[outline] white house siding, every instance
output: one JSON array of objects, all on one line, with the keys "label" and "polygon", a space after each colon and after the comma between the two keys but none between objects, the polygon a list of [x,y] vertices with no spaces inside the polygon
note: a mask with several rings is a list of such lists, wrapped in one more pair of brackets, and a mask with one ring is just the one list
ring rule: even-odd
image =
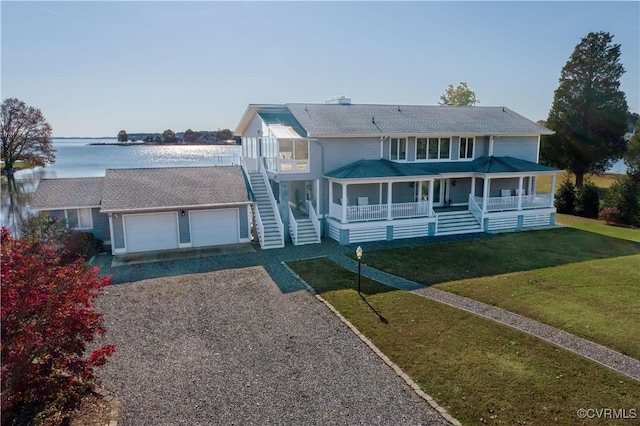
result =
[{"label": "white house siding", "polygon": [[537,136],[533,136],[529,137],[494,137],[494,147],[493,156],[508,156],[536,163],[537,159],[538,140]]},{"label": "white house siding", "polygon": [[317,141],[323,147],[324,167],[324,173],[331,171],[359,160],[376,159],[380,158],[380,138],[324,138]]},{"label": "white house siding", "polygon": [[488,137],[484,136],[479,136],[475,138],[474,159],[477,158],[483,157],[488,155]]},{"label": "white house siding", "polygon": [[263,130],[263,122],[261,118],[256,114],[251,121],[241,136],[246,137],[261,137],[262,133],[257,132]]}]

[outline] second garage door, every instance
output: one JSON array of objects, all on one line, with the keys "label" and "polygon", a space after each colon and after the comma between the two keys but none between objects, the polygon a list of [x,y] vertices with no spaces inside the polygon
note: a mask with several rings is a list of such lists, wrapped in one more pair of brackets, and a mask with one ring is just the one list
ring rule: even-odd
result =
[{"label": "second garage door", "polygon": [[178,247],[177,213],[162,213],[160,214],[148,214],[126,215],[124,217],[127,252],[134,252],[173,249]]},{"label": "second garage door", "polygon": [[212,246],[216,245],[233,244],[239,242],[238,209],[226,209],[222,210],[190,211],[191,231],[191,242],[193,247]]}]

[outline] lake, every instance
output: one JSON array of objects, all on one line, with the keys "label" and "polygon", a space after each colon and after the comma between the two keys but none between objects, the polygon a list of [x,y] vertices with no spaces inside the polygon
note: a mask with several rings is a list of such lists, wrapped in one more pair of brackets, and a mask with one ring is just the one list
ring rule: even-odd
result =
[{"label": "lake", "polygon": [[15,232],[19,221],[30,214],[29,202],[41,178],[95,177],[105,175],[106,168],[137,168],[203,166],[240,164],[241,146],[235,145],[91,145],[98,143],[117,143],[116,139],[54,139],[52,144],[56,150],[56,162],[46,167],[15,172],[16,188],[10,191],[6,179],[2,178],[2,190],[0,223]]}]

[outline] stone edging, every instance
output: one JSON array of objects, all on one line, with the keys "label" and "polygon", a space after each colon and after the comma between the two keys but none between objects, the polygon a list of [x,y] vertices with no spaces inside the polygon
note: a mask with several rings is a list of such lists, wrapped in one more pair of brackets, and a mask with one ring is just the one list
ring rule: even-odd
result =
[{"label": "stone edging", "polygon": [[397,365],[393,362],[349,321],[327,301],[315,292],[313,288],[284,262],[281,262],[282,266],[286,269],[297,279],[301,282],[314,297],[330,309],[336,316],[341,321],[358,337],[386,364],[421,398],[425,400],[433,408],[446,420],[451,424],[455,426],[462,426],[460,422],[448,413],[446,409],[441,406],[431,397],[427,394]]},{"label": "stone edging", "polygon": [[97,385],[94,385],[92,391],[97,395],[101,397],[104,401],[108,403],[110,408],[109,416],[109,422],[106,426],[117,426],[120,415],[121,404],[120,400],[116,397],[114,397],[110,391]]}]

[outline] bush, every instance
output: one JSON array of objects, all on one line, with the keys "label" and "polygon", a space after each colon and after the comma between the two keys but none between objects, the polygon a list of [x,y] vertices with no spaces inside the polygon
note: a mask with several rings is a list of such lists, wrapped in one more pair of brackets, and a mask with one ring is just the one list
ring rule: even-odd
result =
[{"label": "bush", "polygon": [[604,207],[599,211],[598,219],[604,221],[608,224],[613,225],[618,224],[622,224],[622,216],[619,211],[616,207]]},{"label": "bush", "polygon": [[94,301],[102,288],[110,284],[110,277],[100,278],[98,268],[85,268],[80,260],[67,265],[61,263],[59,250],[55,245],[13,238],[6,228],[1,229],[1,313],[0,324],[2,336],[1,351],[1,394],[2,424],[30,424],[37,413],[46,409],[63,410],[71,403],[78,390],[86,388],[86,380],[93,378],[93,367],[104,364],[115,349],[113,345],[105,345],[93,351],[85,358],[86,343],[93,341],[95,336],[104,334],[103,315],[93,310]]},{"label": "bush", "polygon": [[619,216],[619,223],[625,225],[640,226],[640,188],[629,175],[624,175],[616,180],[609,189],[608,194],[604,202],[605,207],[615,208],[618,212]]},{"label": "bush", "polygon": [[32,216],[22,221],[19,228],[22,239],[30,243],[35,244],[52,245],[59,251],[61,264],[69,264],[78,259],[88,260],[94,255],[104,250],[103,241],[99,239],[92,234],[87,232],[69,230],[65,225],[64,220],[58,220],[49,216]]},{"label": "bush", "polygon": [[567,174],[564,179],[561,183],[555,196],[554,204],[556,208],[558,213],[569,214],[573,213],[575,209],[576,199],[576,190],[575,186],[571,180],[570,176]]},{"label": "bush", "polygon": [[578,188],[576,192],[575,207],[575,213],[580,216],[592,218],[597,218],[600,206],[599,193],[598,187],[590,180],[586,180],[581,188]]}]

